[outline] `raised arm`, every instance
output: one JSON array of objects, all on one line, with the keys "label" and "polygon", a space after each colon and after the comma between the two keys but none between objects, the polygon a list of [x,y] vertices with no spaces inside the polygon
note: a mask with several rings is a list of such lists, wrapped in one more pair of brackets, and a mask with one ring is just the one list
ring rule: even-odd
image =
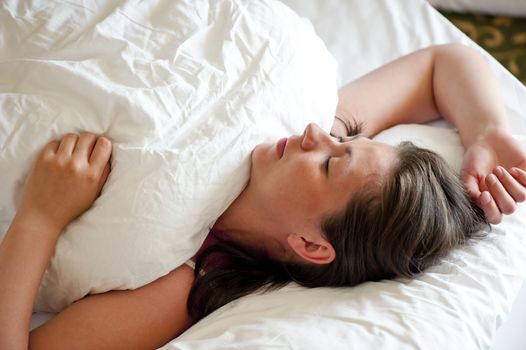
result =
[{"label": "raised arm", "polygon": [[[448,44],[426,48],[402,57],[383,66],[346,85],[339,90],[339,102],[336,113],[338,117],[363,123],[364,131],[368,136],[373,136],[383,130],[398,124],[415,123],[425,123],[442,117],[450,121],[458,130],[465,148],[469,147],[479,136],[495,128],[507,128],[507,121],[499,87],[484,59],[475,50],[459,44]],[[345,131],[342,124],[335,120],[332,132],[339,135]]]},{"label": "raised arm", "polygon": [[345,125],[337,118],[363,124],[363,131],[368,136],[372,136],[394,125],[409,123],[424,123],[443,117],[449,121],[457,128],[466,151],[461,176],[469,194],[484,211],[490,222],[499,223],[503,214],[514,212],[517,202],[524,201],[526,196],[526,152],[511,136],[499,86],[489,66],[477,51],[459,44],[448,44],[426,48],[400,58],[371,72],[341,88],[332,133],[336,135],[345,135]]}]

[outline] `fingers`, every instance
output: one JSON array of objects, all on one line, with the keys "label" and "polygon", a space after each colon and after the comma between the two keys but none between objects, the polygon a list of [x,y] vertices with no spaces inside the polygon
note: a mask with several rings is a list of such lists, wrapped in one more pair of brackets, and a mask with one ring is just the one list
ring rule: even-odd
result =
[{"label": "fingers", "polygon": [[78,139],[78,135],[72,133],[68,133],[70,134],[65,135],[60,142],[60,144],[56,153],[61,158],[68,157],[72,154]]},{"label": "fingers", "polygon": [[[37,213],[39,217],[46,218],[46,222],[61,229],[88,209],[97,198],[110,172],[110,166],[108,162],[111,152],[111,145],[108,139],[89,133],[81,133],[80,135],[70,134],[65,135],[61,140],[49,142],[44,148],[40,157],[36,159],[25,183],[20,206],[27,212]],[[93,164],[88,161],[92,158],[96,159]]]},{"label": "fingers", "polygon": [[501,166],[494,169],[493,173],[486,176],[484,180],[487,190],[482,192],[478,200],[478,204],[484,211],[489,222],[493,224],[500,223],[502,219],[502,214],[512,214],[517,208],[517,203],[522,202],[526,200],[526,171],[519,168],[514,168],[509,172]]},{"label": "fingers", "polygon": [[484,212],[487,219],[489,223],[493,224],[497,224],[501,222],[502,218],[502,213],[493,199],[491,195],[488,191],[483,191],[477,203]]},{"label": "fingers", "polygon": [[463,175],[462,178],[463,183],[468,194],[472,199],[476,199],[480,197],[481,193],[478,180],[477,181],[476,177],[468,174],[469,175]]},{"label": "fingers", "polygon": [[521,184],[524,186],[526,186],[526,171],[515,167],[510,170],[510,174]]},{"label": "fingers", "polygon": [[515,201],[507,191],[497,177],[493,174],[489,174],[486,178],[486,184],[490,193],[498,207],[503,214],[509,214],[513,213],[516,209],[516,205]]},{"label": "fingers", "polygon": [[83,159],[89,160],[91,154],[97,140],[97,135],[90,133],[86,132],[82,132],[79,137],[74,152],[75,154]]},{"label": "fingers", "polygon": [[48,158],[52,157],[56,154],[60,144],[60,141],[54,140],[50,142],[44,147],[44,148],[41,153],[42,158]]},{"label": "fingers", "polygon": [[[515,179],[507,170],[500,166],[498,166],[494,171],[494,173],[498,178],[500,182],[503,186],[507,192],[515,202],[522,202],[526,200],[526,189],[524,185],[518,180],[520,179]],[[519,172],[519,178],[521,175]],[[523,170],[523,174],[525,173]]]},{"label": "fingers", "polygon": [[52,156],[56,155],[65,164],[71,159],[77,159],[85,162],[92,168],[94,168],[94,173],[97,177],[102,176],[106,179],[105,172],[110,173],[109,160],[112,152],[111,143],[107,138],[88,132],[82,132],[79,136],[73,133],[67,134],[59,141],[52,141],[46,145],[42,152],[42,156]]},{"label": "fingers", "polygon": [[90,157],[89,163],[94,166],[101,171],[101,175],[104,170],[106,165],[109,164],[110,156],[111,158],[112,149],[110,140],[104,137],[99,137],[97,140]]},{"label": "fingers", "polygon": [[105,184],[111,170],[110,164],[111,163],[107,162],[104,168],[101,176],[99,180],[97,196],[100,195],[101,192],[104,185]]}]

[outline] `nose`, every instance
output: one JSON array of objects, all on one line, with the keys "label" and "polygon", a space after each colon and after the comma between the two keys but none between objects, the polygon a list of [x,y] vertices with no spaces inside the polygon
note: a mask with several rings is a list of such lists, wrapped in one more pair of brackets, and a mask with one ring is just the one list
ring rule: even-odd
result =
[{"label": "nose", "polygon": [[301,144],[301,148],[304,150],[310,150],[315,148],[318,144],[324,140],[325,136],[329,137],[316,123],[310,123],[306,126]]}]

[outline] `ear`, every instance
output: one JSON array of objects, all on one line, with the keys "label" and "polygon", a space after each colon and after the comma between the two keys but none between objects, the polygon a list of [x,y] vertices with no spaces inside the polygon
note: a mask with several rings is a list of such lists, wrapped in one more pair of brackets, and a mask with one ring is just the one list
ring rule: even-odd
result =
[{"label": "ear", "polygon": [[292,250],[303,259],[314,264],[329,264],[335,259],[336,255],[334,248],[328,241],[320,237],[318,238],[309,238],[305,235],[299,234],[289,234],[287,237],[287,241]]}]

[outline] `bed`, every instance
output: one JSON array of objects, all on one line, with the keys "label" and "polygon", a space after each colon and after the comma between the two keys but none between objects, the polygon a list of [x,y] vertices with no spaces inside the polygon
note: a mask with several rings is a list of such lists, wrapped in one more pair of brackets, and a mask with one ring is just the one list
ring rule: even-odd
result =
[{"label": "bed", "polygon": [[[245,297],[221,308],[161,349],[257,349],[278,348],[297,349],[484,349],[505,350],[518,349],[526,343],[526,336],[523,331],[526,312],[526,289],[521,287],[526,276],[526,212],[523,204],[517,212],[495,227],[486,240],[475,245],[454,252],[441,264],[412,281],[402,280],[367,283],[354,288],[336,289],[322,288],[307,290],[292,284],[276,292]],[[473,43],[423,0],[392,1],[388,0],[327,0],[323,1],[287,0],[285,4],[312,22],[316,31],[338,63],[338,76],[340,85],[396,57],[431,44],[459,42],[476,47]],[[526,136],[526,89],[490,56],[477,47],[486,57],[494,69],[502,86],[513,132],[518,135]],[[46,321],[52,314],[37,313],[33,317],[33,326]],[[448,129],[443,123],[432,127]],[[416,129],[408,129],[399,133],[408,133]],[[451,143],[459,142],[451,138]]]}]

